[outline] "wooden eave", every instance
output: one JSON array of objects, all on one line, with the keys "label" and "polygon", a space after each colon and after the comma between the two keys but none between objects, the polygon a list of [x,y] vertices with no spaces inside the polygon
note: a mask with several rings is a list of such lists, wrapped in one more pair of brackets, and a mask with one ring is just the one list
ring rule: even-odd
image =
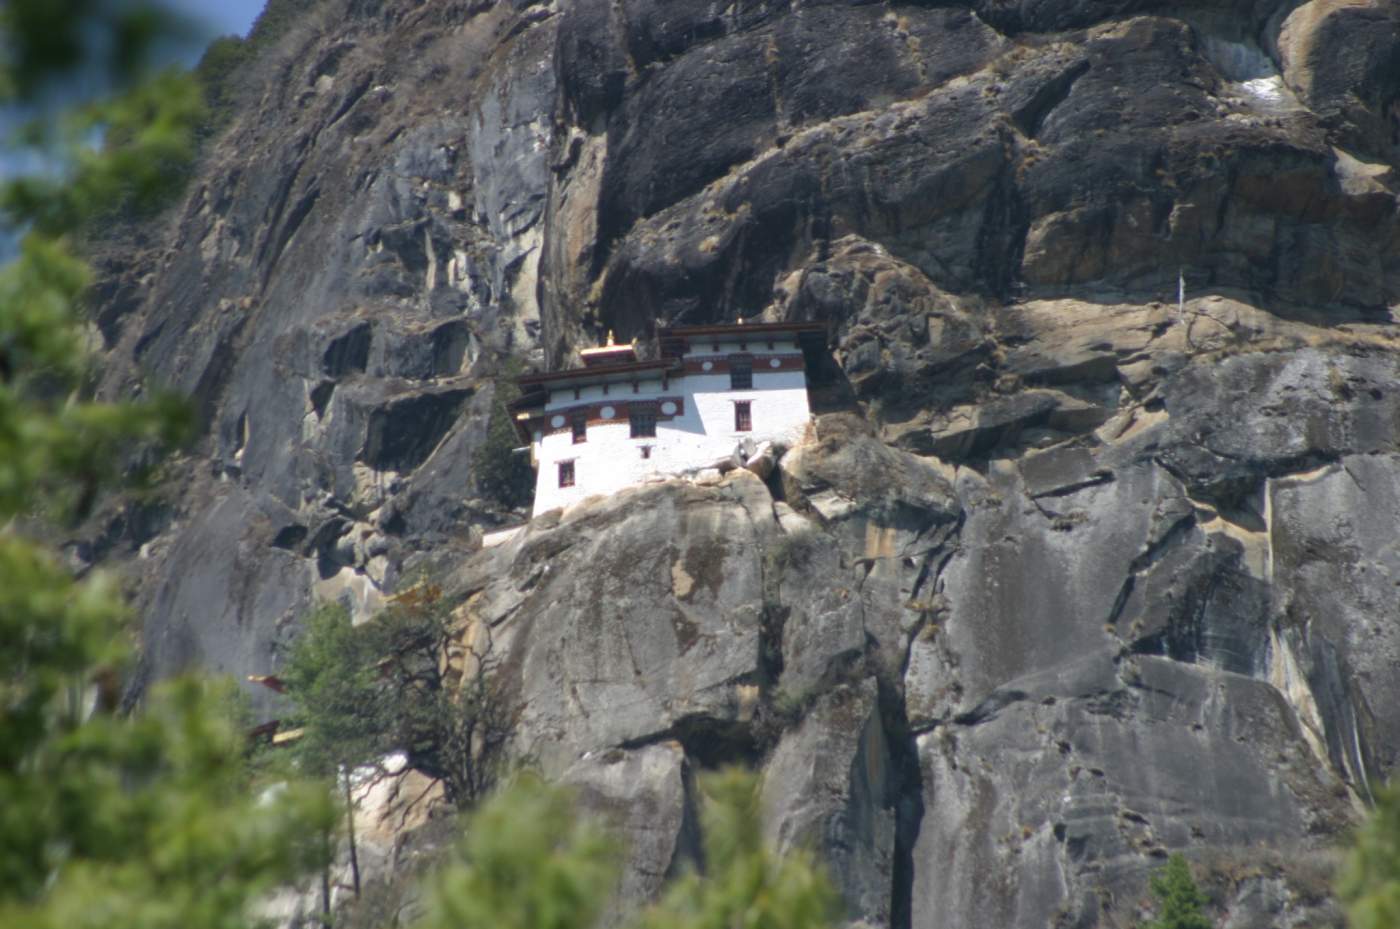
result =
[{"label": "wooden eave", "polygon": [[735,341],[763,342],[777,335],[795,335],[803,350],[825,350],[830,326],[824,322],[771,322],[767,323],[738,323],[691,326],[657,327],[657,341],[662,357],[678,357],[686,352],[691,339]]}]

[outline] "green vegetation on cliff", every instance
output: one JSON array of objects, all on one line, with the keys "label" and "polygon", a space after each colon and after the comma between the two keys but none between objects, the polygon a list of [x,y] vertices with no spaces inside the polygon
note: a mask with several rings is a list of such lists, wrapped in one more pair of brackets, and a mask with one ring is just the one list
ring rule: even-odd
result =
[{"label": "green vegetation on cliff", "polygon": [[1213,924],[1202,912],[1207,899],[1195,882],[1189,864],[1181,854],[1172,854],[1163,868],[1151,878],[1149,887],[1158,904],[1160,912],[1156,919],[1143,925],[1143,929],[1212,929]]},{"label": "green vegetation on cliff", "polygon": [[485,440],[473,459],[473,472],[479,491],[503,506],[513,508],[528,507],[534,498],[534,473],[524,455],[514,452],[519,442],[509,405],[520,395],[515,379],[523,370],[517,362],[504,366],[493,382],[493,402]]},{"label": "green vegetation on cliff", "polygon": [[388,607],[369,622],[353,628],[346,610],[326,605],[311,615],[289,658],[285,678],[304,731],[297,750],[305,765],[318,775],[330,775],[340,768],[374,765],[390,753],[403,752],[414,767],[441,781],[447,799],[459,808],[470,808],[494,786],[500,773],[501,750],[508,735],[508,714],[493,677],[498,661],[487,641],[459,644],[449,605],[435,586],[423,583],[394,598]]}]

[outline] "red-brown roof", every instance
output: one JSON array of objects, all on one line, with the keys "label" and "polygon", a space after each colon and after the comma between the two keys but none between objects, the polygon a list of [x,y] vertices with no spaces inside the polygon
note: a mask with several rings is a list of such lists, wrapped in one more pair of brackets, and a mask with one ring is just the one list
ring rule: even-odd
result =
[{"label": "red-brown roof", "polygon": [[711,324],[692,326],[657,326],[658,336],[663,338],[674,336],[684,337],[697,336],[767,334],[784,332],[803,333],[826,333],[830,327],[824,322],[748,322],[742,323]]}]

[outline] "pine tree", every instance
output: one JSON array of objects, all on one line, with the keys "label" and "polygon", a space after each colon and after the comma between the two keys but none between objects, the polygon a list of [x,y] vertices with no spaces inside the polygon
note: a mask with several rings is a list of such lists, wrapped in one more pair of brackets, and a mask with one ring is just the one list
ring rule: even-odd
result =
[{"label": "pine tree", "polygon": [[422,582],[395,596],[384,610],[361,626],[352,626],[346,610],[330,604],[313,611],[292,650],[283,678],[297,707],[297,723],[304,730],[296,750],[308,771],[324,776],[337,770],[376,765],[386,756],[401,751],[417,769],[441,782],[447,799],[462,810],[472,807],[492,789],[500,772],[502,750],[509,733],[509,713],[494,674],[500,658],[492,651],[489,629],[473,642],[461,642],[448,601],[437,586]]},{"label": "pine tree", "polygon": [[506,362],[493,381],[492,407],[485,438],[473,457],[473,478],[479,491],[506,508],[526,507],[533,501],[534,473],[526,456],[515,452],[519,442],[510,405],[520,394],[515,379],[523,369],[516,363]]},{"label": "pine tree", "polygon": [[1174,854],[1169,857],[1167,864],[1150,879],[1149,888],[1157,900],[1160,912],[1157,919],[1144,925],[1143,929],[1212,929],[1213,924],[1204,914],[1202,909],[1207,900],[1194,881],[1187,860],[1181,854]]},{"label": "pine tree", "polygon": [[[43,540],[88,511],[100,493],[120,480],[125,463],[148,457],[178,437],[182,419],[173,403],[107,404],[88,399],[89,365],[78,321],[89,273],[72,246],[97,219],[157,206],[191,155],[191,129],[199,117],[198,91],[185,78],[142,71],[145,53],[163,34],[163,21],[146,6],[82,0],[9,0],[0,10],[0,103],[27,108],[39,118],[20,134],[47,164],[42,175],[10,178],[0,189],[4,233],[25,232],[21,255],[0,270],[0,925],[10,929],[158,929],[193,926],[234,929],[252,925],[256,902],[272,888],[316,862],[330,810],[319,793],[290,783],[258,796],[245,758],[246,742],[225,687],[187,678],[153,689],[139,713],[121,714],[116,700],[130,661],[128,618],[114,581],[98,572],[76,580]],[[46,108],[77,72],[107,78],[115,93],[61,113]],[[103,61],[90,61],[90,48],[106,49]]]}]

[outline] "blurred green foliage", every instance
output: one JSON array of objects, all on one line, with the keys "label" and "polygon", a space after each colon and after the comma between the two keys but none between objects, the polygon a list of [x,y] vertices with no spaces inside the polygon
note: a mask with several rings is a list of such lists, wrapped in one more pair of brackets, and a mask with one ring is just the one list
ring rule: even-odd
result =
[{"label": "blurred green foliage", "polygon": [[183,74],[167,70],[135,84],[122,93],[56,114],[47,114],[29,125],[25,140],[42,153],[52,169],[42,174],[12,178],[5,186],[0,204],[11,223],[28,224],[33,230],[53,237],[85,228],[98,218],[146,215],[165,205],[180,192],[194,155],[194,128],[204,119],[205,107],[198,87]]},{"label": "blurred green foliage", "polygon": [[68,84],[76,77],[88,76],[105,86],[121,86],[139,78],[154,43],[179,31],[175,20],[153,2],[114,3],[109,0],[8,0],[0,9],[0,103],[42,99],[54,84]]},{"label": "blurred green foliage", "polygon": [[743,770],[729,769],[702,779],[702,789],[709,799],[701,813],[705,869],[685,875],[671,887],[658,904],[642,914],[638,929],[814,929],[836,925],[841,914],[839,899],[822,868],[811,853],[801,849],[780,857],[763,841],[759,781]]},{"label": "blurred green foliage", "polygon": [[[0,925],[10,929],[155,929],[196,926],[235,929],[256,924],[255,907],[268,892],[320,862],[334,812],[323,788],[284,780],[258,792],[246,763],[247,739],[223,687],[189,678],[152,688],[137,712],[120,711],[122,686],[131,667],[129,619],[114,580],[96,571],[77,579],[42,540],[89,510],[98,494],[127,478],[129,461],[152,458],[179,439],[189,423],[182,405],[169,401],[114,404],[91,398],[92,364],[80,319],[90,274],[72,244],[102,218],[161,200],[192,154],[193,126],[203,117],[198,91],[188,79],[142,67],[165,22],[152,5],[49,0],[12,0],[0,12],[0,92],[27,121],[7,142],[41,153],[42,174],[8,178],[0,187],[0,220],[8,231],[24,231],[22,252],[0,270]],[[110,92],[65,108],[67,80],[79,75]],[[91,48],[106,49],[96,62],[87,57]]]},{"label": "blurred green foliage", "polygon": [[457,861],[442,871],[430,887],[429,912],[418,929],[593,929],[617,878],[618,846],[596,825],[575,816],[570,795],[525,775],[508,789],[486,801],[466,822]]},{"label": "blurred green foliage", "polygon": [[[457,862],[443,870],[431,888],[428,914],[416,929],[589,929],[596,924],[618,883],[619,848],[603,831],[574,815],[568,794],[523,777],[468,818]],[[733,769],[701,777],[705,868],[678,879],[659,902],[631,919],[633,929],[826,929],[840,922],[839,900],[826,875],[809,853],[779,856],[762,840],[758,780],[750,773]]]},{"label": "blurred green foliage", "polygon": [[1394,929],[1400,925],[1400,784],[1391,784],[1379,792],[1376,805],[1357,831],[1338,884],[1339,893],[1346,905],[1350,929]]}]

